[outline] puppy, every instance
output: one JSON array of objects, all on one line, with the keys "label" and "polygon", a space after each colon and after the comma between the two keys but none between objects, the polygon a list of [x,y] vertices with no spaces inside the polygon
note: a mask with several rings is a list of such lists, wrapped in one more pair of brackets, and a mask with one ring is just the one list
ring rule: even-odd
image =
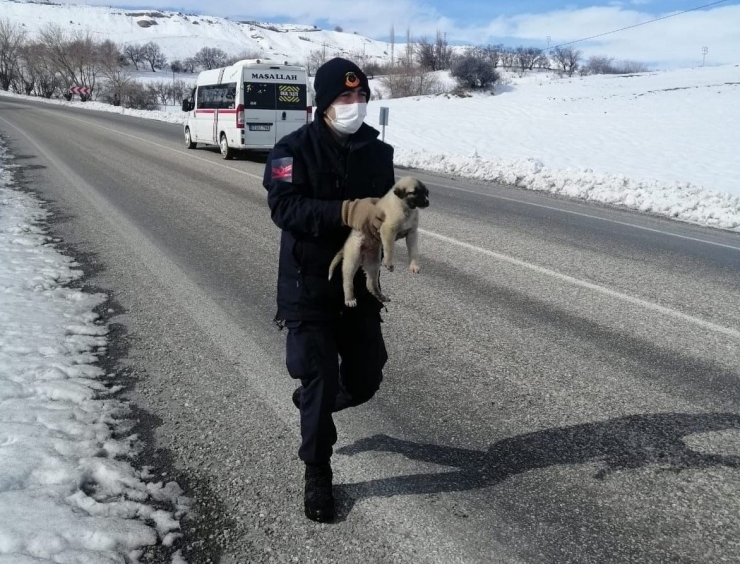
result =
[{"label": "puppy", "polygon": [[354,308],[357,304],[354,294],[353,279],[358,269],[362,267],[365,273],[368,291],[383,303],[390,300],[380,292],[379,283],[381,256],[381,247],[383,254],[383,265],[390,271],[394,271],[393,258],[395,240],[405,238],[410,262],[409,270],[416,275],[420,270],[418,262],[418,230],[419,214],[418,210],[429,206],[429,192],[425,185],[415,177],[407,176],[400,179],[376,205],[384,212],[385,218],[380,228],[380,241],[358,230],[353,229],[341,250],[336,254],[329,268],[329,279],[331,279],[334,271],[339,262],[343,260],[342,270],[345,305]]}]

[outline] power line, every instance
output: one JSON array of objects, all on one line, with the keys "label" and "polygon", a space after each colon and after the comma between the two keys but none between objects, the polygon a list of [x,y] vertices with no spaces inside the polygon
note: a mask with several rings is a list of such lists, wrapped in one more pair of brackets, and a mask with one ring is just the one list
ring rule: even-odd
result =
[{"label": "power line", "polygon": [[721,0],[693,8],[680,12],[633,25],[607,32],[581,39],[560,44],[548,49],[551,50],[564,46],[585,41],[637,27],[674,17],[705,8],[727,2],[729,0]]}]

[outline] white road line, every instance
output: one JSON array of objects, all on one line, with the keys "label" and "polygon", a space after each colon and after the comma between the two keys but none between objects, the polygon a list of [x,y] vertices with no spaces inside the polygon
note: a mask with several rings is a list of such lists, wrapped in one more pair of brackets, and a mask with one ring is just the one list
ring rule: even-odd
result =
[{"label": "white road line", "polygon": [[635,297],[589,282],[567,275],[499,253],[425,229],[419,229],[420,232],[427,236],[467,250],[479,253],[498,260],[502,261],[581,287],[586,288],[647,309],[697,325],[706,329],[740,339],[740,331],[735,329],[722,326],[681,312],[676,310]]},{"label": "white road line", "polygon": [[519,200],[499,195],[482,192],[439,183],[433,181],[428,184],[440,187],[468,193],[480,196],[488,197],[516,203],[550,210],[607,222],[625,226],[637,229],[674,237],[715,246],[726,248],[740,252],[740,247],[709,241],[702,239],[678,234],[621,221],[593,215],[586,213],[573,211],[541,204]]}]

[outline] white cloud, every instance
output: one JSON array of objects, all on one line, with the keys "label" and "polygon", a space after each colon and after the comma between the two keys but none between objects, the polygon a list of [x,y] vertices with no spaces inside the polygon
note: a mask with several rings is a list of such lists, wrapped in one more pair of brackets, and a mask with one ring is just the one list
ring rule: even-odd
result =
[{"label": "white cloud", "polygon": [[[740,63],[740,37],[736,23],[740,21],[740,5],[731,5],[711,10],[692,12],[573,45],[588,54],[605,53],[615,57],[658,62],[666,66],[692,64],[701,60],[701,46],[708,46],[711,52],[707,62],[720,64],[731,63]],[[645,13],[615,8],[589,8],[580,10],[555,12],[545,15],[517,16],[513,22],[513,36],[527,40],[538,40],[543,34],[552,36],[554,43],[563,43],[638,24],[656,18]]]},{"label": "white cloud", "polygon": [[[730,5],[709,10],[692,12],[572,45],[587,54],[606,54],[617,58],[654,62],[664,67],[692,65],[701,61],[701,47],[709,47],[708,64],[740,63],[740,36],[736,23],[740,21],[740,5]],[[653,15],[638,11],[609,6],[557,11],[537,14],[523,14],[495,19],[482,26],[457,29],[447,35],[475,44],[488,42],[504,37],[507,43],[544,43],[546,37],[551,36],[553,45],[573,41],[645,22],[669,14]]]},{"label": "white cloud", "polygon": [[[256,0],[247,4],[237,4],[223,0],[211,0],[204,9],[201,0],[185,0],[179,3],[183,11],[207,11],[209,15],[234,16],[268,21],[275,18],[288,18],[292,23],[312,24],[324,20],[349,32],[354,31],[375,38],[387,37],[391,24],[395,26],[396,42],[404,42],[407,26],[414,37],[433,37],[437,29],[445,31],[449,40],[456,43],[480,44],[499,42],[503,37],[508,44],[544,44],[548,35],[554,45],[637,24],[668,14],[649,14],[636,7],[626,8],[625,4],[633,6],[649,3],[651,0],[630,0],[617,5],[560,10],[536,14],[531,13],[502,17],[473,26],[462,25],[420,0],[374,0],[370,2],[348,2],[344,0],[315,0],[300,2],[293,0]],[[663,67],[692,65],[701,61],[701,47],[709,47],[708,64],[740,63],[740,34],[736,25],[740,20],[740,5],[734,4],[703,11],[696,11],[574,45],[586,54],[606,54],[617,58],[654,62]],[[170,0],[148,0],[152,7],[171,5]],[[141,6],[141,0],[124,0],[116,5]],[[86,0],[91,4],[109,5],[109,0]]]}]

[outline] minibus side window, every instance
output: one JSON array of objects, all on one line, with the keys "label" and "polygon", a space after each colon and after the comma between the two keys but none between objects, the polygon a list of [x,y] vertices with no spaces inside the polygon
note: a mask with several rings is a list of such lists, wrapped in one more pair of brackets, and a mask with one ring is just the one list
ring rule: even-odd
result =
[{"label": "minibus side window", "polygon": [[223,95],[221,103],[221,109],[235,109],[236,105],[236,83],[229,83],[223,85]]},{"label": "minibus side window", "polygon": [[228,83],[217,85],[207,85],[198,87],[198,108],[205,109],[235,109],[236,94],[236,83]]},{"label": "minibus side window", "polygon": [[198,108],[203,109],[215,109],[216,106],[214,105],[213,100],[214,86],[210,85],[202,85],[198,87]]}]

